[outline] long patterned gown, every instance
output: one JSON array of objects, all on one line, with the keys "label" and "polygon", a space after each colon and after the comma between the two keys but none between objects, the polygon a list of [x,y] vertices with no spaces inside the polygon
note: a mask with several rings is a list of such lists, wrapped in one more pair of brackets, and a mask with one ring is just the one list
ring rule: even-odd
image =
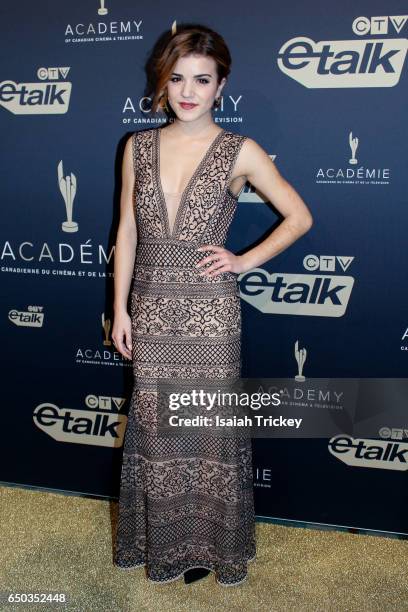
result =
[{"label": "long patterned gown", "polygon": [[207,266],[196,268],[196,264],[212,251],[196,251],[201,244],[224,245],[229,227],[237,208],[237,198],[228,187],[235,161],[246,137],[226,130],[218,132],[196,169],[180,198],[174,224],[170,227],[168,209],[160,178],[160,138],[162,127],[135,132],[132,137],[134,171],[136,179],[134,197],[138,238],[131,293],[132,347],[134,383],[124,441],[114,565],[125,570],[146,565],[147,579],[161,584],[181,578],[188,568],[203,567],[212,570],[218,583],[227,586],[239,584],[247,578],[247,562],[253,560],[256,554],[251,441],[249,437],[192,436],[164,437],[157,434],[157,381],[199,379],[217,381],[237,379],[241,372],[241,305],[236,273],[224,272],[212,277],[198,274]]}]

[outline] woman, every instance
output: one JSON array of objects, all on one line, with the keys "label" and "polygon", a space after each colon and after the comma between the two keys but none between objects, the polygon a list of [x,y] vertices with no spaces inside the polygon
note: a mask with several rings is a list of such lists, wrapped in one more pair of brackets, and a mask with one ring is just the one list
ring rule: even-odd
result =
[{"label": "woman", "polygon": [[[251,138],[218,128],[211,113],[218,104],[230,70],[231,57],[222,36],[204,26],[185,26],[172,37],[156,62],[157,85],[152,109],[165,108],[173,113],[174,121],[168,126],[136,132],[129,138],[124,151],[120,222],[116,241],[113,341],[118,351],[133,363],[134,383],[123,451],[115,566],[128,569],[146,566],[148,580],[163,583],[182,578],[189,583],[213,571],[218,583],[227,586],[239,584],[247,578],[247,562],[255,558],[255,522],[250,439],[241,437],[159,437],[155,428],[158,422],[157,389],[158,381],[186,382],[194,380],[227,382],[240,376],[240,352],[241,314],[237,275],[260,265],[277,255],[312,227],[312,215],[298,194],[282,177],[265,151]],[[240,192],[247,180],[260,190],[286,218],[260,245],[239,256],[223,247]],[[127,311],[127,301],[132,280],[131,315]]]}]

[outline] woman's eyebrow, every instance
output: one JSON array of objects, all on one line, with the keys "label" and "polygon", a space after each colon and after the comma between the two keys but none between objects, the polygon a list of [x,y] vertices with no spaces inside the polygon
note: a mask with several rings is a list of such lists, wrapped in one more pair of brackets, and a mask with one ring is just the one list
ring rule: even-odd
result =
[{"label": "woman's eyebrow", "polygon": [[[205,76],[212,77],[212,75],[210,74],[197,74],[199,75],[194,75],[194,77],[201,77]],[[174,72],[173,71],[172,75],[178,76],[182,76],[184,75]]]}]

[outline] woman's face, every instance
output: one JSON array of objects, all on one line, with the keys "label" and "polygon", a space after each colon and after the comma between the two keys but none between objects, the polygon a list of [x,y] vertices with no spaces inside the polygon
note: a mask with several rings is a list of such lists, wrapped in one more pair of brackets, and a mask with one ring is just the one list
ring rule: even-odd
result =
[{"label": "woman's face", "polygon": [[[173,71],[167,84],[168,98],[170,104],[178,118],[184,121],[195,120],[207,113],[211,113],[214,101],[220,94],[226,81],[224,77],[219,85],[217,82],[217,74],[216,63],[213,58],[206,56],[194,54],[179,58],[173,67]],[[194,106],[187,106],[191,104]]]}]

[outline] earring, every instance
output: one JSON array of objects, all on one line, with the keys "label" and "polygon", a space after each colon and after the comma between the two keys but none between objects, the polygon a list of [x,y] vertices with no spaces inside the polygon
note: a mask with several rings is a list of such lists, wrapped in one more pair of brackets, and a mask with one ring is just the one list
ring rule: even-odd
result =
[{"label": "earring", "polygon": [[163,110],[168,113],[170,109],[169,108],[167,103],[168,101],[167,95],[165,94],[164,93],[161,97],[161,99],[164,99],[164,104],[161,104]]},{"label": "earring", "polygon": [[214,108],[219,108],[221,104],[221,96],[220,96],[216,98],[215,97],[214,104]]}]

